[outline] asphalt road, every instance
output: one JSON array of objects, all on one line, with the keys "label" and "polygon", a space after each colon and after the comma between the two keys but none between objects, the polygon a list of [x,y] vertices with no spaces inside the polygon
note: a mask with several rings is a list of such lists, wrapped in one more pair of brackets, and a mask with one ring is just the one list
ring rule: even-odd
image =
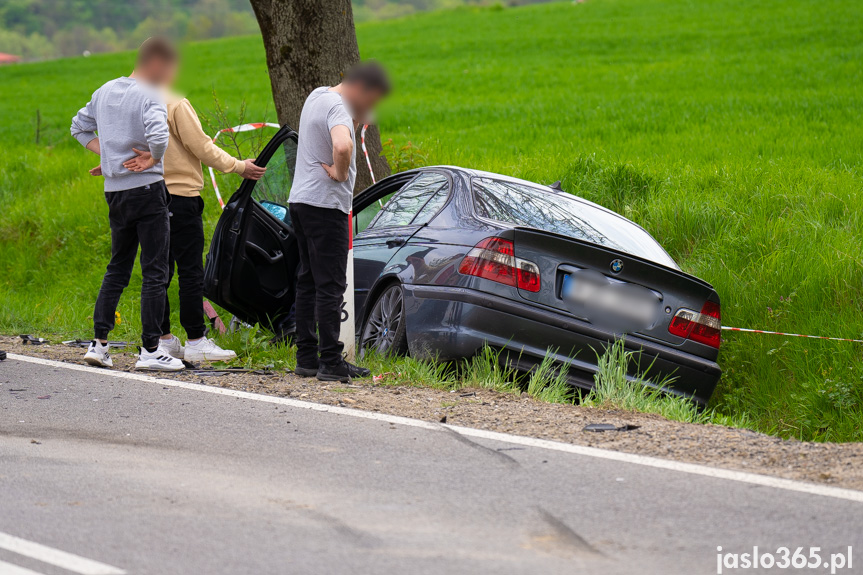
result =
[{"label": "asphalt road", "polygon": [[[717,545],[729,552],[819,546],[823,553],[863,549],[863,503],[465,435],[439,425],[414,426],[240,398],[11,360],[0,362],[0,575],[238,574],[365,573],[484,573],[697,574],[717,573]],[[829,573],[823,569],[723,570],[727,573]],[[836,573],[863,571],[863,553],[853,567]]]}]

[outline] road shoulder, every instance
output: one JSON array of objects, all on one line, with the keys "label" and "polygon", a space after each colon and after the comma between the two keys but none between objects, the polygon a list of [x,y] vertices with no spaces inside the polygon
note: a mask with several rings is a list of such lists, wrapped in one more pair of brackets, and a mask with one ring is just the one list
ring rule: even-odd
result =
[{"label": "road shoulder", "polygon": [[[525,394],[519,396],[478,389],[464,389],[454,392],[402,385],[394,386],[363,381],[351,385],[323,383],[289,374],[268,375],[250,374],[200,375],[182,373],[175,375],[157,374],[161,377],[210,386],[411,418],[436,423],[444,422],[462,427],[554,441],[676,461],[863,491],[863,445],[855,443],[839,444],[785,440],[751,431],[711,425],[697,425],[670,421],[655,415],[538,402]],[[0,348],[12,353],[78,364],[82,363],[82,350],[57,345],[24,346],[15,338],[1,337]],[[114,355],[115,369],[130,371],[135,361],[130,353],[118,353]],[[628,431],[587,432],[583,429],[593,423],[608,423]],[[0,393],[10,393],[1,386]]]}]

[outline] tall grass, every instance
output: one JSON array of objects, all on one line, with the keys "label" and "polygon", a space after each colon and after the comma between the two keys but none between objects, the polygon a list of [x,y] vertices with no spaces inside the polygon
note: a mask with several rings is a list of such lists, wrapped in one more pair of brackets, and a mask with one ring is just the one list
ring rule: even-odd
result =
[{"label": "tall grass", "polygon": [[[858,93],[863,81],[863,3],[844,0],[765,0],[761,2],[661,0],[590,0],[494,10],[468,8],[362,25],[357,28],[362,55],[386,62],[397,88],[380,115],[382,133],[397,149],[413,141],[432,164],[464,165],[549,183],[561,179],[564,188],[622,213],[651,231],[686,271],[713,283],[722,299],[723,324],[783,331],[850,337],[863,337],[863,215],[863,102]],[[96,161],[67,135],[70,118],[103,80],[130,72],[132,54],[116,54],[0,68],[0,330],[88,337],[92,302],[109,254],[105,204],[97,182],[85,173]],[[710,407],[731,418],[747,417],[755,429],[798,439],[863,441],[863,355],[858,345],[729,333],[725,338],[719,360],[725,372]],[[192,45],[186,51],[182,90],[202,112],[210,112],[213,87],[234,115],[245,99],[250,120],[274,119],[261,38],[236,38]],[[120,305],[124,322],[112,338],[137,339],[138,273]],[[220,214],[208,186],[205,217],[209,231]],[[36,109],[42,117],[40,144],[34,142]],[[225,176],[224,191],[237,184],[234,176]],[[501,373],[485,373],[480,379],[493,382]]]},{"label": "tall grass", "polygon": [[556,349],[549,349],[541,362],[525,375],[527,381],[522,384],[528,394],[538,400],[553,403],[571,403],[578,397],[578,392],[571,387],[567,380],[566,368],[555,364]]},{"label": "tall grass", "polygon": [[441,362],[434,360],[419,360],[409,357],[395,357],[367,351],[362,362],[380,376],[378,381],[384,385],[416,385],[451,390],[470,388],[488,389],[502,393],[517,395],[526,393],[537,400],[554,403],[572,403],[576,396],[575,390],[567,383],[565,370],[555,365],[554,355],[551,349],[539,364],[527,372],[518,371],[504,356],[502,351],[486,345],[473,357],[460,362]]},{"label": "tall grass", "polygon": [[714,409],[700,408],[691,400],[662,391],[673,384],[674,377],[667,377],[657,380],[648,379],[644,374],[650,371],[649,367],[634,375],[629,375],[631,366],[635,360],[636,352],[625,350],[625,340],[621,339],[607,346],[598,357],[598,370],[594,377],[594,386],[582,401],[583,406],[607,409],[614,409],[656,414],[671,420],[692,423],[709,423],[737,427],[747,427],[752,424],[745,413],[733,417],[718,412]]},{"label": "tall grass", "polygon": [[710,421],[709,413],[699,410],[695,403],[686,399],[663,392],[662,388],[673,383],[673,377],[654,382],[639,374],[631,378],[627,376],[629,367],[633,360],[634,352],[625,350],[623,340],[619,340],[608,346],[598,358],[598,370],[595,375],[593,388],[583,401],[583,405],[602,408],[634,411],[657,414],[672,420],[696,423],[706,423]]}]

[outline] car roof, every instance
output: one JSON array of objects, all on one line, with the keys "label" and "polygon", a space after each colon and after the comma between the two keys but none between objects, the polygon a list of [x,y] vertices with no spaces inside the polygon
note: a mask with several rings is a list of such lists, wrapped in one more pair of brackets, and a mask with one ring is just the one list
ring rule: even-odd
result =
[{"label": "car roof", "polygon": [[603,211],[643,231],[650,237],[665,251],[665,249],[650,233],[637,223],[632,221],[615,211],[576,195],[559,189],[527,180],[521,179],[486,171],[450,165],[435,165],[407,170],[401,174],[414,173],[418,174],[425,170],[439,170],[454,173],[458,173],[469,178],[476,177],[494,179],[541,189],[555,195],[564,195],[579,202]]},{"label": "car roof", "polygon": [[539,183],[491,172],[480,170],[449,165],[436,165],[417,169],[418,172],[424,169],[438,169],[461,172],[469,177],[476,177],[493,179],[542,189],[553,194],[563,194],[570,198],[604,211],[615,216],[640,228],[642,227],[616,212],[577,195]]}]

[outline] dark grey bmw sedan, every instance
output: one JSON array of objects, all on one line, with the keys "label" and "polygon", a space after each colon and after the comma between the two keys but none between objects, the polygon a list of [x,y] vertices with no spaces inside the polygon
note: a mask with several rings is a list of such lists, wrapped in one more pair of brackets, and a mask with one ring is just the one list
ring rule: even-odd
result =
[{"label": "dark grey bmw sedan", "polygon": [[[460,167],[436,166],[393,174],[355,197],[353,220],[355,311],[359,346],[443,361],[472,357],[486,345],[502,352],[500,356],[525,371],[551,354],[575,387],[591,388],[599,354],[609,343],[625,336],[625,346],[641,359],[631,369],[644,370],[657,381],[668,377],[667,391],[706,404],[722,373],[716,362],[721,330],[719,297],[709,283],[682,272],[665,250],[642,228],[614,212],[550,186]],[[205,287],[206,296],[244,321],[259,322],[281,335],[291,332],[294,286],[298,257],[287,205],[296,151],[296,133],[284,126],[257,158],[269,171],[259,182],[244,181],[227,204],[215,232],[207,259]]]}]

